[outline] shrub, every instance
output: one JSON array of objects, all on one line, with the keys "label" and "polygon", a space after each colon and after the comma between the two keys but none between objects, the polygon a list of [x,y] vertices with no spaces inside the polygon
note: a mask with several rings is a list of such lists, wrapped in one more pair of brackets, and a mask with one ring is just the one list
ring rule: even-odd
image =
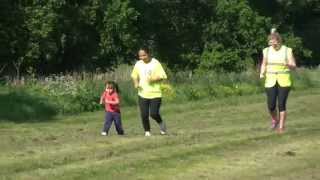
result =
[{"label": "shrub", "polygon": [[[82,78],[72,76],[54,75],[41,79],[27,81],[24,86],[17,88],[8,86],[2,89],[3,94],[10,94],[15,97],[20,94],[29,98],[23,98],[21,99],[28,102],[24,104],[33,104],[28,101],[36,101],[37,107],[42,106],[38,104],[44,104],[44,110],[53,114],[57,112],[64,114],[98,110],[102,109],[98,102],[105,85],[103,79],[112,79],[106,76],[102,78],[95,79],[94,77],[102,77],[105,75],[96,74]],[[170,103],[174,103],[200,100],[201,99],[210,99],[221,98],[240,95],[240,96],[261,93],[264,91],[263,81],[258,78],[258,73],[253,70],[240,73],[230,72],[232,73],[202,72],[193,73],[189,72],[180,72],[173,74],[172,72],[170,81],[161,85],[163,93],[163,100]],[[311,70],[302,68],[293,73],[293,88],[298,90],[313,87],[320,87],[320,83],[319,78],[320,70]],[[129,106],[136,105],[137,101],[137,93],[132,84],[130,78],[126,78],[127,75],[120,78],[116,77],[120,90],[121,106]],[[30,109],[20,109],[24,113],[31,114]],[[117,74],[122,75],[127,72],[119,73]],[[3,96],[4,100],[9,97]],[[34,118],[33,114],[29,116]]]}]

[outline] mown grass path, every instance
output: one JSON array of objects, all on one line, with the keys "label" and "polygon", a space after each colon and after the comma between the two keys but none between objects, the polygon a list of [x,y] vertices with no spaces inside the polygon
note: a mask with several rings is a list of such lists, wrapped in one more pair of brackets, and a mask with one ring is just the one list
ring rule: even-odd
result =
[{"label": "mown grass path", "polygon": [[163,105],[162,113],[167,122],[169,132],[167,136],[160,136],[158,126],[152,121],[152,137],[144,137],[140,121],[137,114],[137,108],[122,108],[123,122],[127,135],[120,137],[116,135],[112,126],[111,136],[103,137],[99,135],[103,120],[103,112],[88,113],[72,116],[62,116],[48,122],[34,122],[18,123],[6,121],[0,121],[0,179],[60,179],[161,179],[236,179],[282,179],[320,179],[320,105],[320,89],[311,89],[304,91],[294,92],[290,95],[288,105],[289,114],[286,133],[281,135],[275,133],[269,129],[269,119],[266,112],[265,97],[260,95],[241,97],[234,97],[213,101],[201,101],[182,104]]}]

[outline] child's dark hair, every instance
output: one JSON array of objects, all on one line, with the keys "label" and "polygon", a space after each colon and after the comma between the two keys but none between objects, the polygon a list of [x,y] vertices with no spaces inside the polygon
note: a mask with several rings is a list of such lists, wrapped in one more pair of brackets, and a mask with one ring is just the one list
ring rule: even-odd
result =
[{"label": "child's dark hair", "polygon": [[113,81],[107,81],[106,84],[107,85],[108,84],[109,86],[110,84],[116,93],[117,91],[118,95],[120,92],[119,87],[117,83]]}]

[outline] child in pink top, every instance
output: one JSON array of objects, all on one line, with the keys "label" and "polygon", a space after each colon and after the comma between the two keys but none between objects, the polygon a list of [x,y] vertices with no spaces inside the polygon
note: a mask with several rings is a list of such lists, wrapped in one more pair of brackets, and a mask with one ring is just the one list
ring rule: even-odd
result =
[{"label": "child in pink top", "polygon": [[101,135],[105,135],[104,136],[108,135],[108,133],[113,121],[115,122],[115,127],[118,134],[119,135],[123,135],[124,133],[122,126],[121,120],[120,105],[120,101],[118,93],[119,93],[118,85],[114,82],[109,80],[106,84],[105,90],[102,94],[100,100],[100,104],[104,104],[105,106],[105,121],[103,129]]}]

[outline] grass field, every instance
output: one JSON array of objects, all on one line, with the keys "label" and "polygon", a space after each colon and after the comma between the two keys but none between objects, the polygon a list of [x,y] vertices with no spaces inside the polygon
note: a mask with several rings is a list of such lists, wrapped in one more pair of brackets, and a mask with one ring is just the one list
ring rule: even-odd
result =
[{"label": "grass field", "polygon": [[106,137],[99,136],[103,121],[103,112],[86,113],[70,116],[58,116],[47,121],[41,120],[24,122],[20,121],[0,120],[0,179],[24,180],[69,179],[118,179],[137,179],[144,180],[157,179],[161,180],[170,179],[196,179],[237,180],[260,179],[277,180],[320,179],[320,89],[310,89],[302,91],[292,92],[288,101],[288,108],[289,112],[286,132],[281,135],[277,134],[269,129],[270,123],[267,114],[264,95],[258,95],[226,98],[214,101],[200,101],[183,104],[163,104],[162,113],[168,127],[168,136],[160,136],[158,126],[152,121],[152,137],[144,137],[141,123],[135,107],[122,108],[122,116],[126,135],[122,137],[117,136],[113,126],[110,136]]}]

